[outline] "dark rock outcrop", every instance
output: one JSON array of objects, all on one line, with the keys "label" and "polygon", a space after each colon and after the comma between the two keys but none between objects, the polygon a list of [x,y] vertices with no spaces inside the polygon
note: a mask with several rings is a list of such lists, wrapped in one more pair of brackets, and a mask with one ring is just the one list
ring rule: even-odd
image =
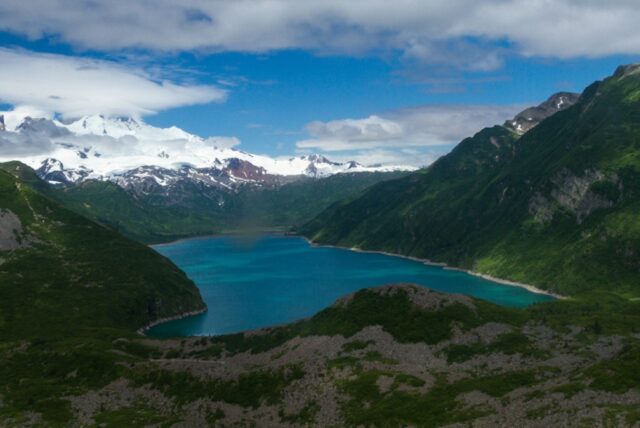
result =
[{"label": "dark rock outcrop", "polygon": [[565,92],[560,92],[553,95],[544,102],[537,106],[528,108],[516,115],[513,119],[506,122],[503,126],[519,134],[524,134],[536,126],[545,119],[556,113],[569,107],[576,103],[580,95],[575,93]]}]

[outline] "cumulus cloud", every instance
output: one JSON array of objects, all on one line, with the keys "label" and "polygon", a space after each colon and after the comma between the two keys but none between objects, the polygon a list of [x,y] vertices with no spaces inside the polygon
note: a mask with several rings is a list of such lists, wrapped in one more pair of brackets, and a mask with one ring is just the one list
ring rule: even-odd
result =
[{"label": "cumulus cloud", "polygon": [[76,117],[92,114],[119,115],[139,117],[169,108],[224,100],[226,92],[215,87],[200,85],[185,85],[167,81],[157,81],[142,70],[128,67],[114,62],[32,52],[0,48],[0,102],[20,106],[29,106],[21,109],[34,111],[40,117],[58,113],[65,117]]},{"label": "cumulus cloud", "polygon": [[[221,0],[113,0],[106,2],[87,0],[30,0],[20,2],[0,0],[0,29],[26,35],[34,40],[51,34],[79,48],[108,50],[148,48],[165,51],[194,50],[262,52],[272,50],[294,48],[339,52],[361,52],[393,49],[423,60],[441,62],[454,55],[454,62],[468,57],[470,62],[460,64],[478,70],[500,67],[502,53],[496,46],[508,46],[519,54],[562,58],[640,53],[640,34],[637,30],[640,12],[635,0],[485,0],[429,0],[378,0],[356,1],[332,0],[237,0],[233,1]],[[473,51],[478,45],[486,55]]]},{"label": "cumulus cloud", "polygon": [[520,105],[433,105],[392,111],[382,115],[373,115],[366,118],[337,120],[326,122],[315,121],[307,125],[306,130],[310,138],[295,143],[299,151],[306,152],[314,151],[329,152],[333,158],[350,158],[367,163],[404,164],[422,166],[431,163],[434,159],[450,150],[455,144],[467,137],[472,135],[484,127],[502,123],[524,108]]},{"label": "cumulus cloud", "polygon": [[401,138],[404,134],[402,125],[394,121],[382,118],[374,115],[363,119],[348,119],[325,122],[315,121],[306,126],[306,131],[314,138],[296,143],[299,148],[322,148],[323,150],[334,151],[353,149],[354,145],[364,148],[376,147]]}]

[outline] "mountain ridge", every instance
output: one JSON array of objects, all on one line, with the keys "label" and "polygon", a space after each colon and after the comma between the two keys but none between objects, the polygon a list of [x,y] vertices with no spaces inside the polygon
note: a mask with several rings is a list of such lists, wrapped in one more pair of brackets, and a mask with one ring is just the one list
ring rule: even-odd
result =
[{"label": "mountain ridge", "polygon": [[104,327],[123,328],[141,327],[157,319],[205,308],[197,287],[173,263],[148,247],[128,239],[65,208],[39,191],[27,181],[33,171],[23,171],[23,165],[0,165],[0,295],[0,337],[6,339],[18,337],[57,336],[98,324]]},{"label": "mountain ridge", "polygon": [[640,126],[640,76],[626,71],[588,86],[575,104],[550,116],[521,136],[503,127],[487,128],[464,140],[448,155],[438,160],[428,168],[399,179],[376,185],[359,198],[332,207],[300,229],[301,233],[319,243],[380,250],[426,258],[501,278],[530,284],[563,294],[605,287],[637,293],[640,235],[631,219],[638,202],[639,151],[635,134]]},{"label": "mountain ridge", "polygon": [[[343,162],[334,162],[321,155],[304,155],[296,157],[276,158],[244,152],[233,147],[239,143],[235,138],[215,137],[206,139],[184,131],[177,127],[159,128],[147,124],[140,119],[126,118],[111,118],[100,115],[94,115],[72,120],[63,120],[25,117],[19,124],[3,131],[13,136],[17,134],[27,139],[49,140],[50,150],[46,155],[21,156],[20,160],[38,171],[43,179],[57,185],[67,185],[90,179],[121,182],[127,179],[134,181],[138,176],[134,173],[141,168],[153,168],[174,173],[186,172],[182,178],[188,178],[190,174],[204,176],[210,184],[225,187],[236,187],[238,181],[255,185],[269,185],[278,181],[286,182],[297,177],[322,177],[345,172],[378,172],[416,169],[409,166],[365,166],[353,161]],[[161,175],[146,174],[160,185],[166,185]]]}]

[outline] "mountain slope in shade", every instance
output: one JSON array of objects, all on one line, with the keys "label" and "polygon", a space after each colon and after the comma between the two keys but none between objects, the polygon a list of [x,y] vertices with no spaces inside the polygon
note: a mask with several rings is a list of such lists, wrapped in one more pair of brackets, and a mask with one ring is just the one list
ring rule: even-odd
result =
[{"label": "mountain slope in shade", "polygon": [[382,250],[422,257],[561,292],[608,288],[640,294],[640,227],[637,218],[640,204],[640,66],[620,67],[613,76],[586,89],[576,104],[549,117],[520,137],[504,127],[487,128],[460,143],[454,150],[427,169],[400,179],[378,184],[357,199],[332,207],[301,229],[302,233],[321,243]]},{"label": "mountain slope in shade", "polygon": [[14,163],[0,165],[0,335],[1,339],[64,336],[92,326],[135,329],[158,319],[205,308],[197,288],[175,265],[148,247],[125,238],[112,231],[66,209],[42,194],[39,190],[47,187],[24,165]]}]

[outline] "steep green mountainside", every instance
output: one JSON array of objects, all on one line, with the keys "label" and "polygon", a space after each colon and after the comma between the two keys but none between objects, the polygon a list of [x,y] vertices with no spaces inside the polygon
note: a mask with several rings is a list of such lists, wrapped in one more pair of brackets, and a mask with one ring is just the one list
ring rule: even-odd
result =
[{"label": "steep green mountainside", "polygon": [[47,186],[22,164],[3,164],[0,170],[0,339],[66,335],[81,329],[101,327],[136,329],[154,320],[204,308],[197,288],[174,264],[151,249],[121,236],[114,232],[66,209],[42,194],[36,188],[46,190]]},{"label": "steep green mountainside", "polygon": [[575,105],[550,117],[519,138],[502,127],[488,128],[463,141],[448,155],[440,159],[426,170],[374,186],[357,199],[334,205],[299,230],[319,243],[389,251],[443,262],[565,293],[574,293],[591,289],[609,289],[638,295],[640,280],[640,115],[640,66],[620,67],[613,76],[588,87]]},{"label": "steep green mountainside", "polygon": [[246,189],[236,193],[221,194],[220,190],[195,186],[182,189],[179,198],[160,197],[156,195],[137,196],[110,182],[89,181],[65,188],[51,189],[49,195],[76,212],[109,226],[129,237],[147,243],[168,241],[179,237],[259,229],[287,228],[305,223],[336,201],[355,196],[373,184],[406,175],[402,172],[392,173],[364,173],[338,174],[322,179],[302,179],[276,188],[256,189]]}]

